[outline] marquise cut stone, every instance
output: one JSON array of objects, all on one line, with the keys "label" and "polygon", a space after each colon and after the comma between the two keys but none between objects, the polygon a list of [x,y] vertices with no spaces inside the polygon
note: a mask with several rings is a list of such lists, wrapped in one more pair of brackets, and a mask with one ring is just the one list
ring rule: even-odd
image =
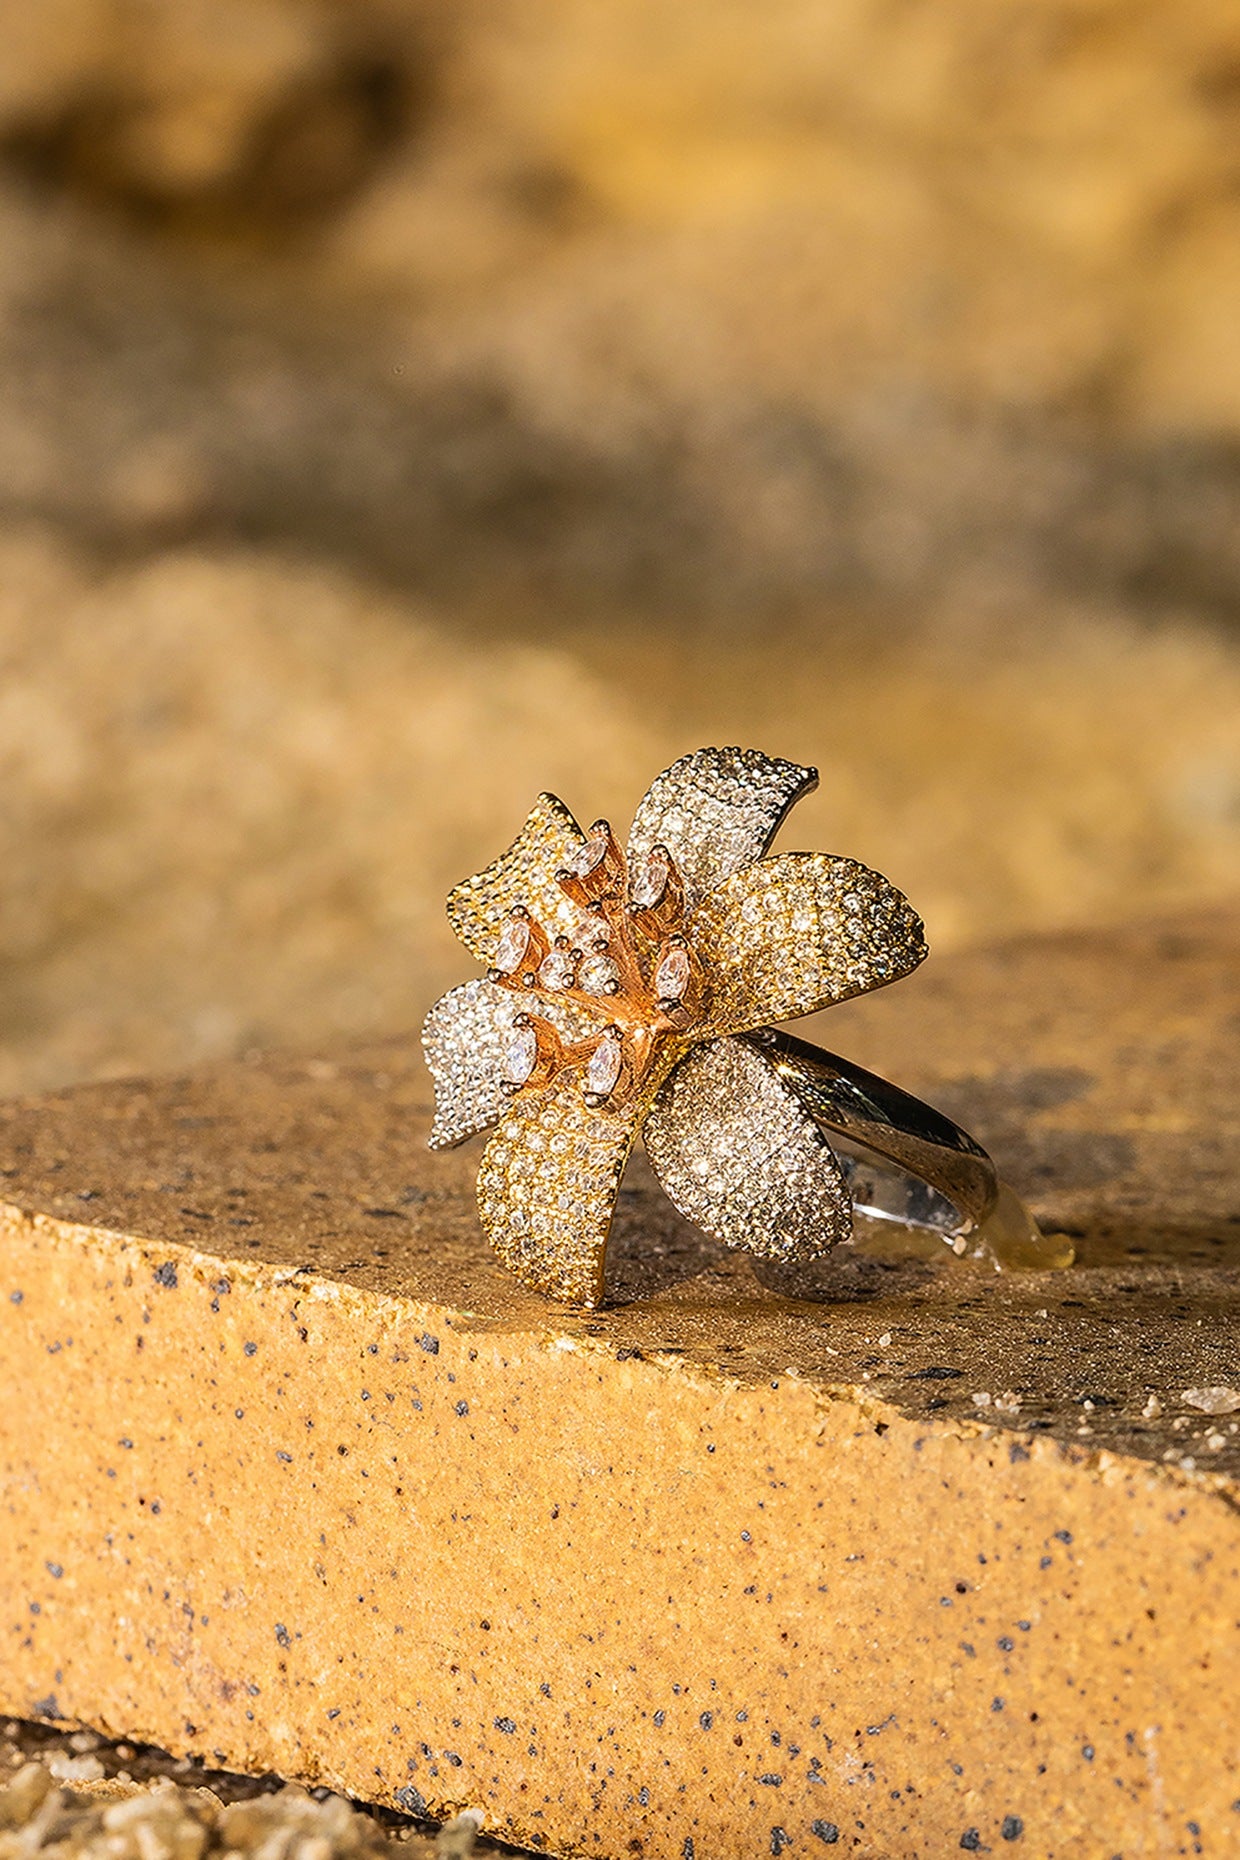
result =
[{"label": "marquise cut stone", "polygon": [[584,1074],[584,1088],[589,1094],[604,1097],[610,1094],[619,1079],[622,1061],[622,1051],[619,1037],[607,1033],[599,1043],[590,1058]]},{"label": "marquise cut stone", "polygon": [[590,875],[602,861],[608,849],[608,837],[603,834],[595,834],[588,837],[574,853],[569,862],[569,870],[580,879]]},{"label": "marquise cut stone", "polygon": [[670,875],[670,866],[668,858],[660,852],[648,852],[635,870],[631,886],[631,903],[639,909],[651,909],[658,905],[666,890]]},{"label": "marquise cut stone", "polygon": [[531,938],[529,921],[523,917],[511,916],[504,921],[494,952],[493,965],[502,975],[514,974],[520,967],[529,949]]},{"label": "marquise cut stone", "polygon": [[513,1027],[502,1061],[502,1075],[506,1083],[518,1088],[526,1083],[532,1074],[537,1060],[537,1036],[535,1028],[531,1025]]},{"label": "marquise cut stone", "polygon": [[657,968],[654,980],[655,991],[660,1000],[680,1000],[686,991],[690,977],[690,962],[687,950],[677,945],[665,951]]}]

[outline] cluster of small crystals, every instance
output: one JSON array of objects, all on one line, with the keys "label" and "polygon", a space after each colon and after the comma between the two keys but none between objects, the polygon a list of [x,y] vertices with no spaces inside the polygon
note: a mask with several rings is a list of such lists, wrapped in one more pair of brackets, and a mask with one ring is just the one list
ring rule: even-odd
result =
[{"label": "cluster of small crystals", "polygon": [[[422,1032],[423,1046],[435,1086],[435,1117],[429,1141],[431,1149],[449,1148],[497,1124],[509,1101],[503,1085],[513,1069],[513,1046],[524,1038],[522,1030],[515,1025],[522,1004],[512,994],[478,978],[448,992],[429,1010]],[[544,1011],[564,1039],[580,1039],[590,1028],[588,1017],[568,1003],[555,1003]]]},{"label": "cluster of small crystals", "polygon": [[762,856],[790,805],[817,785],[817,771],[760,752],[732,747],[698,751],[677,761],[654,780],[634,818],[628,850],[633,865],[660,842],[669,849],[682,876],[690,905],[727,877]]},{"label": "cluster of small crystals", "polygon": [[570,811],[556,796],[540,794],[515,842],[489,866],[450,891],[446,911],[454,930],[474,956],[484,963],[491,963],[506,913],[515,899],[520,899],[551,935],[569,931],[578,915],[555,880],[556,871],[568,865],[586,839]]},{"label": "cluster of small crystals", "polygon": [[510,1111],[487,1145],[478,1176],[478,1201],[481,1218],[503,1264],[544,1295],[593,1305],[601,1295],[602,1258],[620,1178],[639,1120],[636,1112],[624,1119],[601,1116],[587,1106],[573,1079],[565,1077],[537,1102]]},{"label": "cluster of small crystals", "polygon": [[912,971],[927,953],[921,923],[900,893],[878,874],[852,861],[823,854],[790,853],[769,858],[733,876],[709,895],[694,914],[688,931],[715,987],[711,1032],[748,1031],[768,1020],[799,1017],[884,984]]},{"label": "cluster of small crystals", "polygon": [[727,1037],[699,1046],[684,1058],[659,1093],[643,1128],[647,1155],[666,1192],[685,1217],[728,1245],[743,1247],[758,1256],[791,1265],[819,1257],[850,1235],[851,1202],[841,1169],[811,1118],[757,1050]]}]

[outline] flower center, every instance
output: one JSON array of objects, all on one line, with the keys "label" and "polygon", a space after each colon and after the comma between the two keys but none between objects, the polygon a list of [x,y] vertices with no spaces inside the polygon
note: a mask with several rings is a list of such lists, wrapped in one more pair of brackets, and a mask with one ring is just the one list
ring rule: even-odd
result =
[{"label": "flower center", "polygon": [[[599,820],[568,866],[556,874],[561,891],[580,913],[570,933],[551,935],[523,905],[515,905],[500,930],[489,980],[520,994],[527,1005],[515,1019],[513,1044],[504,1071],[508,1091],[543,1090],[570,1069],[579,1072],[581,1091],[591,1106],[621,1106],[663,1062],[669,1043],[686,1044],[706,1016],[707,994],[704,974],[688,937],[683,883],[668,848],[658,845],[637,862],[633,873],[607,822]],[[598,1022],[597,1029],[567,1039],[537,1007],[554,1002],[580,1011],[572,1018]]]}]

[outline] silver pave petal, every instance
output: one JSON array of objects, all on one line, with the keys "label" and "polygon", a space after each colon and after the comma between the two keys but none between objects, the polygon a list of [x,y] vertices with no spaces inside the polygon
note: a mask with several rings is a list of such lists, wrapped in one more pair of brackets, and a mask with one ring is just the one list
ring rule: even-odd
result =
[{"label": "silver pave petal", "polygon": [[637,809],[629,839],[628,856],[632,867],[658,842],[668,846],[683,879],[689,907],[728,877],[764,855],[790,806],[817,786],[817,771],[754,750],[706,748],[682,757],[656,778]]},{"label": "silver pave petal", "polygon": [[483,963],[491,963],[505,918],[514,905],[524,905],[552,938],[573,928],[580,914],[557,885],[555,877],[586,839],[568,808],[556,796],[541,794],[512,846],[480,872],[453,888],[447,899],[447,913],[453,929],[473,955]]},{"label": "silver pave petal", "polygon": [[596,1025],[589,1015],[566,1004],[523,999],[510,990],[478,978],[445,993],[429,1010],[422,1029],[422,1043],[435,1086],[436,1113],[428,1145],[433,1149],[451,1148],[498,1123],[512,1102],[504,1087],[505,1063],[513,1038],[513,1019],[522,1011],[549,1021],[566,1041],[582,1038]]},{"label": "silver pave petal", "polygon": [[685,1217],[729,1246],[789,1265],[821,1257],[851,1234],[851,1200],[840,1165],[795,1093],[782,1082],[761,1052],[744,1041],[726,1038],[696,1046],[678,1065],[659,1092],[643,1130],[647,1156],[666,1193]]}]

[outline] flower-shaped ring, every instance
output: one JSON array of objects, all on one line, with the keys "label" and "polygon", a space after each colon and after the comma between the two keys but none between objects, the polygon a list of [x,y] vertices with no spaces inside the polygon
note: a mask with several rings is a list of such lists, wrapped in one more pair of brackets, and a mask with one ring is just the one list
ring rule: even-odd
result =
[{"label": "flower-shaped ring", "polygon": [[487,973],[447,992],[429,1011],[422,1036],[437,1095],[431,1147],[445,1148],[492,1129],[477,1177],[480,1219],[501,1261],[534,1291],[591,1307],[603,1299],[605,1249],[622,1172],[639,1130],[661,1186],[684,1216],[727,1244],[789,1267],[818,1259],[852,1234],[854,1212],[936,1231],[961,1253],[1000,1211],[1032,1243],[1038,1236],[979,1145],[947,1119],[859,1068],[769,1028],[904,977],[927,955],[921,922],[900,891],[852,858],[767,850],[789,807],[817,785],[816,771],[753,751],[727,747],[688,754],[656,778],[638,808],[625,851],[604,819],[584,832],[560,800],[541,794],[511,848],[448,895],[449,921]]}]

